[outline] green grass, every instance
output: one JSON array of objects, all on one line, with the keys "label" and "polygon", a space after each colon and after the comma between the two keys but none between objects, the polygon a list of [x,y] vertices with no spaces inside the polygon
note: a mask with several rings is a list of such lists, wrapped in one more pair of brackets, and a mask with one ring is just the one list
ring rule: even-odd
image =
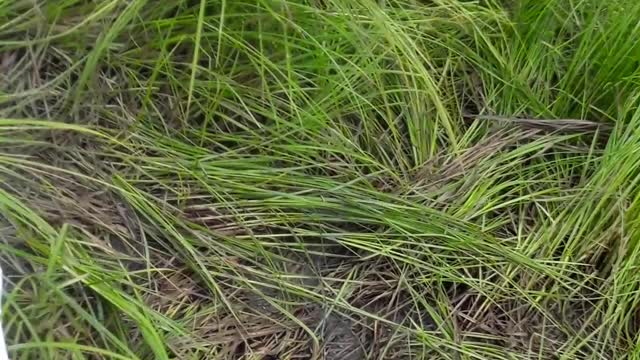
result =
[{"label": "green grass", "polygon": [[1,313],[11,359],[604,359],[640,359],[640,69],[640,3],[634,0],[522,0],[518,1],[406,0],[222,0],[180,1],[108,0],[0,1],[0,259],[5,285]]}]

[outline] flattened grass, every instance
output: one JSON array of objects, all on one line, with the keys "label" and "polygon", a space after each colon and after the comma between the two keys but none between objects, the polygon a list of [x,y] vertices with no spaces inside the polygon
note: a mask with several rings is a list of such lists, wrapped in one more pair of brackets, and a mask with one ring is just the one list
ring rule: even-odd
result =
[{"label": "flattened grass", "polygon": [[631,0],[593,1],[301,1],[275,0],[148,2],[66,0],[54,2],[0,2],[0,253],[7,286],[1,314],[12,359],[362,359],[635,359],[638,353],[638,168],[638,82],[640,5]]}]

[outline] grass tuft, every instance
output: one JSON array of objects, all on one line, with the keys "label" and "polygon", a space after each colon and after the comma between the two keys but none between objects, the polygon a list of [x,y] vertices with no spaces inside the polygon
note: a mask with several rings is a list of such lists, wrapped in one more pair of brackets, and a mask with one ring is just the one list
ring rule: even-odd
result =
[{"label": "grass tuft", "polygon": [[636,359],[640,353],[639,305],[640,217],[640,116],[639,103],[640,5],[634,0],[587,1],[548,0],[498,1],[209,0],[168,2],[94,0],[0,1],[0,263],[4,276],[2,320],[11,359]]}]

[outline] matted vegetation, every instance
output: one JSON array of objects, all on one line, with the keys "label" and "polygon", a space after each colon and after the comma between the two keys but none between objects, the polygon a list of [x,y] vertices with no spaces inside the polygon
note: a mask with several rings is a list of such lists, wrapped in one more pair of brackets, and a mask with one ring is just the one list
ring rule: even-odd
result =
[{"label": "matted vegetation", "polygon": [[640,357],[640,234],[637,226],[640,213],[640,40],[640,3],[636,0],[523,0],[519,1],[405,0],[193,0],[171,1],[121,0],[0,0],[0,265],[5,272],[2,321],[12,359],[545,359],[635,359]]}]

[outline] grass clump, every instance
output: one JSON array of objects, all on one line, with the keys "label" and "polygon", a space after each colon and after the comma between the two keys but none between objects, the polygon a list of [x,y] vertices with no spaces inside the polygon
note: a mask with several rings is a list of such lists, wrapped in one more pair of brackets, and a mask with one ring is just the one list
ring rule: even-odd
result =
[{"label": "grass clump", "polygon": [[174,1],[0,1],[0,248],[5,287],[2,318],[11,359],[634,359],[640,356],[638,318],[640,253],[636,225],[639,214],[640,124],[638,81],[640,4],[630,0],[595,1],[539,0],[506,1],[188,0]]}]

